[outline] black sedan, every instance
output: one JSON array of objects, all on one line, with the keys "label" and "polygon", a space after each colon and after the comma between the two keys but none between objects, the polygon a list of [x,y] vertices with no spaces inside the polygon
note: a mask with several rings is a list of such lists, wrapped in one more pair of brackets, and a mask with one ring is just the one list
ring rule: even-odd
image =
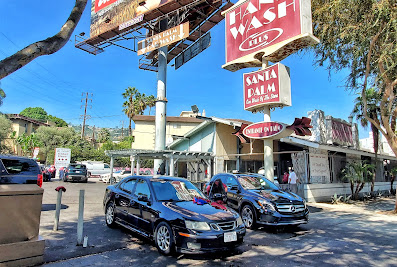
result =
[{"label": "black sedan", "polygon": [[228,250],[241,244],[246,231],[244,224],[239,214],[217,203],[212,202],[205,197],[202,192],[186,179],[161,176],[157,177],[145,176],[131,176],[124,179],[115,185],[108,186],[105,193],[104,204],[106,224],[110,227],[119,225],[154,240],[157,248],[163,255],[169,255],[176,251],[184,253],[197,253],[212,252],[220,250]]},{"label": "black sedan", "polygon": [[207,187],[209,198],[215,201],[223,201],[230,207],[239,212],[247,228],[252,228],[258,225],[296,225],[303,224],[308,222],[309,211],[307,207],[304,199],[294,193],[282,191],[274,184],[261,175],[255,174],[237,174],[223,173],[214,176]]}]

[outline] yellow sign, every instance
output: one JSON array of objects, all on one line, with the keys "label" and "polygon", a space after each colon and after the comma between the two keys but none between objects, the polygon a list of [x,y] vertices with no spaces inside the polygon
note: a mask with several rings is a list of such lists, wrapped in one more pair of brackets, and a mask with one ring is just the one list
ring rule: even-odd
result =
[{"label": "yellow sign", "polygon": [[145,40],[138,42],[138,50],[137,54],[140,55],[157,49],[161,47],[166,46],[173,43],[181,40],[189,36],[189,22],[187,22],[177,26],[145,39]]}]

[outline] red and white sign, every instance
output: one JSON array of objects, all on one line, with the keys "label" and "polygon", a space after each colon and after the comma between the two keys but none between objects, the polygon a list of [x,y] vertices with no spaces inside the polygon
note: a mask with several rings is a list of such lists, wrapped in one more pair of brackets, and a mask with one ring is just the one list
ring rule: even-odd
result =
[{"label": "red and white sign", "polygon": [[248,126],[244,128],[243,133],[246,137],[254,139],[263,139],[273,137],[284,131],[286,125],[281,123],[275,122],[258,122],[260,123],[255,123]]},{"label": "red and white sign", "polygon": [[289,73],[289,69],[283,64],[278,63],[267,68],[253,72],[244,74],[244,109],[251,111],[257,110],[265,106],[279,107],[282,106],[291,106],[291,85]]},{"label": "red and white sign", "polygon": [[[249,0],[247,1],[240,1],[235,5],[225,12],[226,20],[226,64],[222,67],[234,71],[246,67],[256,66],[261,63],[261,57],[254,57],[260,53],[264,53],[267,59],[273,62],[277,62],[281,60],[312,42],[319,42],[312,34],[311,7],[311,0]],[[302,40],[297,42],[297,38]]]},{"label": "red and white sign", "polygon": [[117,1],[118,0],[95,0],[95,12],[97,12],[102,9]]},{"label": "red and white sign", "polygon": [[55,148],[55,153],[54,164],[57,170],[58,169],[61,167],[66,167],[69,165],[71,158],[71,149],[67,148]]}]

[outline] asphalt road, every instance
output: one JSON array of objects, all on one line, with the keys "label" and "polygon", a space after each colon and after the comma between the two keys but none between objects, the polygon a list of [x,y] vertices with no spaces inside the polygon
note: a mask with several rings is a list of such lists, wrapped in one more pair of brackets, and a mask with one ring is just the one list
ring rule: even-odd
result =
[{"label": "asphalt road", "polygon": [[[392,210],[394,203],[394,199],[389,199],[358,205],[341,205],[315,204],[311,206],[310,222],[295,229],[262,228],[252,231],[248,229],[244,244],[235,250],[225,254],[195,255],[180,255],[172,257],[164,257],[158,253],[152,242],[124,229],[110,229],[105,224],[102,203],[104,192],[106,185],[93,178],[87,184],[81,183],[65,183],[58,181],[44,183],[43,206],[40,227],[40,235],[46,240],[45,261],[47,266],[165,266],[180,266],[185,265],[208,266],[345,266],[397,266],[397,216],[384,214],[382,210]],[[88,238],[88,248],[77,246],[77,223],[79,191],[85,189],[84,218],[84,233]],[[61,185],[65,186],[66,191],[63,195],[59,231],[53,231],[56,197],[57,192],[53,189]]]}]

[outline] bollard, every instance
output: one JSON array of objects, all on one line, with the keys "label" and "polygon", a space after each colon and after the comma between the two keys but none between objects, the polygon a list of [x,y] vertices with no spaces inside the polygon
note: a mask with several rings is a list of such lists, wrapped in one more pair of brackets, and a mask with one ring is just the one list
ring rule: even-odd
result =
[{"label": "bollard", "polygon": [[54,224],[53,231],[57,231],[58,230],[59,222],[60,212],[61,206],[62,192],[66,192],[66,189],[62,186],[61,186],[54,189],[58,192],[57,199],[56,208]]},{"label": "bollard", "polygon": [[85,190],[80,190],[79,201],[78,221],[77,230],[77,245],[82,245],[83,243],[83,222],[84,204],[84,198]]}]

